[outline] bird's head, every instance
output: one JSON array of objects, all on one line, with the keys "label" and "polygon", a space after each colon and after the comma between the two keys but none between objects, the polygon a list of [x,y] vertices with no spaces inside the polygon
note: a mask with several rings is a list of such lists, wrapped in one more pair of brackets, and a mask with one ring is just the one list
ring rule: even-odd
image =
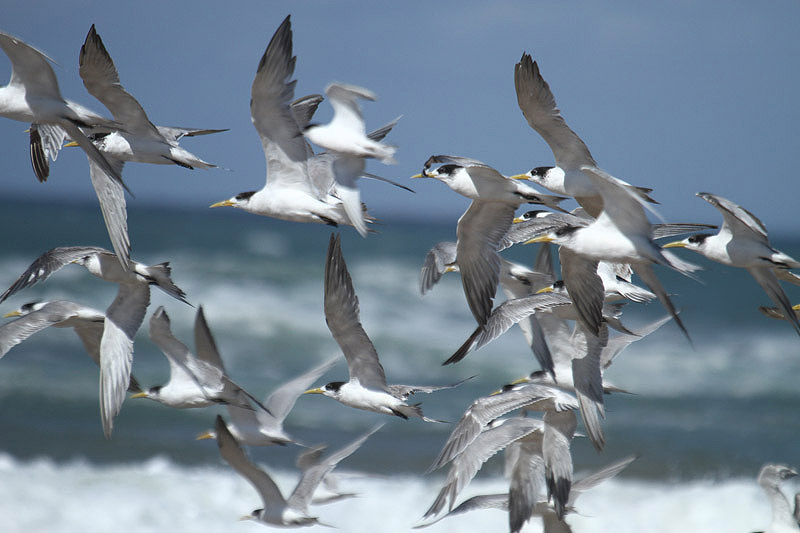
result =
[{"label": "bird's head", "polygon": [[257,191],[248,191],[240,193],[233,197],[229,199],[218,202],[208,206],[212,208],[219,207],[235,207],[240,208],[248,204],[251,198]]},{"label": "bird's head", "polygon": [[579,230],[583,226],[565,225],[553,231],[547,232],[528,240],[523,243],[525,244],[540,243],[554,243],[558,245],[561,245],[568,242],[573,238],[576,231]]},{"label": "bird's head", "polygon": [[320,394],[334,398],[339,396],[341,387],[346,383],[338,380],[338,382],[331,382],[327,384],[322,387],[306,390],[303,394]]},{"label": "bird's head", "polygon": [[512,222],[515,223],[520,223],[535,219],[545,215],[550,212],[543,210],[530,210],[517,217],[515,217]]},{"label": "bird's head", "polygon": [[696,234],[679,241],[674,241],[666,244],[661,248],[674,248],[679,247],[697,251],[702,250],[705,246],[707,238],[711,236],[710,234]]},{"label": "bird's head", "polygon": [[151,389],[141,391],[134,394],[129,397],[132,399],[139,398],[143,398],[156,399],[159,397],[162,386],[158,385],[150,388]]},{"label": "bird's head", "polygon": [[563,180],[564,174],[563,170],[559,167],[547,166],[539,166],[541,167],[536,167],[525,173],[510,176],[511,179],[526,180],[536,183],[546,188],[551,188],[558,180]]},{"label": "bird's head", "polygon": [[3,318],[19,317],[24,316],[30,313],[42,308],[47,302],[34,301],[24,304],[18,309],[10,312],[3,315]]}]

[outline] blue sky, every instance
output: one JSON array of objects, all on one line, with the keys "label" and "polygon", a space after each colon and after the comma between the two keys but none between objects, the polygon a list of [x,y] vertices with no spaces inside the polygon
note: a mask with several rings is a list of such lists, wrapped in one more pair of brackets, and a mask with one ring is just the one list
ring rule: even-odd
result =
[{"label": "blue sky", "polygon": [[[513,67],[525,50],[537,60],[569,125],[585,140],[599,164],[610,173],[638,185],[653,187],[663,215],[669,220],[718,222],[718,212],[693,195],[700,190],[720,194],[752,210],[775,234],[794,231],[800,182],[794,163],[800,147],[796,126],[800,121],[798,66],[800,3],[790,0],[761,3],[734,1],[616,2],[611,5],[591,1],[325,2],[319,1],[69,2],[45,0],[4,5],[2,29],[40,48],[54,59],[63,95],[102,113],[107,110],[85,91],[77,72],[79,49],[91,24],[95,24],[118,68],[123,85],[143,104],[153,122],[158,124],[231,129],[226,133],[184,141],[186,148],[228,170],[194,170],[138,164],[127,164],[124,177],[136,195],[128,205],[176,205],[199,208],[264,184],[265,166],[261,145],[249,118],[249,93],[256,65],[275,29],[287,14],[292,14],[298,95],[321,92],[330,81],[354,83],[374,90],[379,101],[363,103],[368,129],[377,127],[401,114],[403,118],[387,140],[398,146],[396,166],[370,162],[371,171],[416,187],[416,195],[378,183],[364,183],[362,196],[378,218],[456,219],[469,203],[436,181],[408,181],[432,153],[461,155],[480,159],[508,175],[552,162],[552,153],[521,116],[514,94]],[[85,157],[79,150],[66,149],[52,167],[49,182],[39,185],[30,169],[25,124],[0,119],[0,140],[4,145],[2,192],[4,198],[93,199]],[[0,54],[0,78],[7,79],[11,64]],[[316,120],[326,122],[332,111],[323,103]]]}]

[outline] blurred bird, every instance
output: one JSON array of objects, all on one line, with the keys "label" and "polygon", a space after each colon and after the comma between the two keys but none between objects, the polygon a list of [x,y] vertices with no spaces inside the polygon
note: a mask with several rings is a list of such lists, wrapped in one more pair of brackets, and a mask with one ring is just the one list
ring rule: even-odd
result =
[{"label": "blurred bird", "polygon": [[[515,211],[522,203],[537,203],[556,207],[563,198],[540,194],[533,189],[513,180],[508,179],[496,170],[479,161],[461,157],[439,155],[430,157],[425,164],[422,173],[411,177],[416,178],[433,178],[443,182],[456,192],[473,200],[470,206],[460,218],[457,225],[456,261],[460,272],[465,295],[471,311],[479,325],[484,324],[490,314],[500,275],[501,261],[497,251],[502,240],[513,220]],[[440,167],[430,170],[433,163],[441,163]]]},{"label": "blurred bird", "polygon": [[360,323],[358,300],[341,249],[340,236],[331,234],[325,268],[325,284],[324,305],[326,322],[334,338],[339,345],[347,361],[350,379],[346,382],[331,382],[322,387],[308,390],[304,393],[322,394],[334,399],[347,406],[403,418],[416,417],[428,422],[440,422],[424,416],[420,404],[407,405],[406,401],[409,396],[418,392],[428,393],[457,386],[461,383],[443,386],[388,385],[376,350]]},{"label": "blurred bird", "polygon": [[791,510],[787,499],[780,489],[780,482],[798,475],[796,470],[788,466],[780,464],[765,464],[760,471],[757,480],[758,484],[764,489],[770,502],[772,514],[771,522],[765,533],[787,533],[800,531],[796,517],[797,509]]},{"label": "blurred bird", "polygon": [[357,450],[366,440],[382,426],[377,426],[351,443],[304,471],[293,492],[288,498],[284,498],[279,488],[268,474],[248,459],[240,445],[228,430],[221,416],[217,415],[215,429],[220,453],[223,459],[255,488],[262,500],[263,508],[257,509],[243,518],[281,527],[295,527],[308,526],[316,524],[323,525],[317,518],[309,515],[308,507],[311,502],[315,490],[324,477],[341,461]]},{"label": "blurred bird", "polygon": [[730,266],[744,268],[749,272],[800,335],[800,321],[796,316],[788,298],[780,286],[778,278],[800,285],[800,279],[786,269],[800,268],[800,262],[773,248],[769,242],[766,228],[760,220],[747,210],[720,196],[702,192],[697,195],[718,209],[723,217],[723,223],[717,235],[697,234],[683,240],[665,244],[663,248],[680,247],[692,250],[711,260]]},{"label": "blurred bird", "polygon": [[62,98],[57,80],[45,54],[17,38],[0,31],[0,46],[11,61],[12,70],[9,82],[5,87],[0,87],[0,115],[14,120],[31,123],[30,137],[33,168],[39,181],[45,181],[49,173],[47,156],[54,160],[63,140],[68,136],[80,145],[90,159],[114,180],[122,185],[121,173],[98,150],[79,128],[83,127],[100,126],[119,129],[120,125],[95,113],[76,103]]}]

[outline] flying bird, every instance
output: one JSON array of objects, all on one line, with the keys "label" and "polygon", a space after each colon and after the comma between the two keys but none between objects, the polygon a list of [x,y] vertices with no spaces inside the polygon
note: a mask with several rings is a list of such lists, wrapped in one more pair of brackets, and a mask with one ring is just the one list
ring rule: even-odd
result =
[{"label": "flying bird", "polygon": [[310,389],[304,392],[324,395],[334,399],[347,406],[403,418],[416,417],[428,422],[438,422],[423,415],[420,404],[409,405],[405,402],[409,396],[418,392],[428,393],[457,386],[461,383],[443,386],[388,385],[384,371],[375,348],[360,323],[358,300],[341,249],[340,236],[331,234],[325,266],[324,306],[327,325],[343,353],[348,365],[349,381],[330,382],[322,387]]},{"label": "flying bird", "polygon": [[694,251],[711,260],[730,266],[746,269],[753,277],[800,335],[800,322],[794,312],[791,303],[779,283],[778,278],[800,285],[800,279],[787,269],[800,268],[800,262],[773,247],[769,242],[766,227],[757,217],[745,209],[727,199],[717,195],[702,192],[697,195],[718,209],[723,217],[723,224],[717,234],[697,234],[682,240],[665,244],[663,248],[681,247]]}]

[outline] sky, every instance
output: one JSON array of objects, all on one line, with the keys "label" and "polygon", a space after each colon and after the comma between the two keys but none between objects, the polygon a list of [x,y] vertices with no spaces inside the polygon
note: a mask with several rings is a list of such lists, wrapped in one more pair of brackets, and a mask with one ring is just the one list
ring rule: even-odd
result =
[{"label": "sky", "polygon": [[[531,53],[549,83],[567,123],[582,137],[603,169],[634,184],[654,188],[661,215],[672,221],[717,223],[719,212],[693,195],[701,190],[725,196],[761,217],[772,234],[793,235],[800,185],[794,160],[800,149],[796,125],[800,120],[800,80],[798,76],[800,1],[784,0],[762,3],[734,0],[602,3],[588,0],[394,2],[314,1],[71,2],[39,0],[4,4],[1,29],[39,48],[53,59],[63,96],[104,114],[108,111],[85,90],[78,74],[78,52],[93,22],[116,65],[123,85],[145,108],[152,122],[160,125],[231,129],[224,133],[182,141],[185,148],[222,168],[192,171],[174,166],[126,164],[124,178],[136,196],[128,198],[128,207],[171,206],[202,209],[215,202],[264,185],[265,164],[260,141],[250,121],[249,97],[256,66],[273,33],[286,15],[292,15],[298,96],[321,92],[332,80],[360,85],[375,92],[379,100],[362,104],[368,130],[402,115],[401,121],[385,141],[398,146],[396,166],[370,162],[367,170],[414,187],[416,195],[373,181],[362,180],[362,197],[376,218],[456,220],[469,202],[434,180],[409,180],[433,153],[477,158],[509,175],[554,162],[549,148],[527,124],[517,105],[513,81],[514,66],[524,52]],[[37,182],[31,170],[24,124],[0,118],[2,199],[36,198],[51,201],[95,201],[84,154],[78,149],[64,149],[44,185]],[[314,121],[327,122],[332,114],[329,104],[323,102]],[[10,75],[10,62],[0,53],[0,79]]]}]

